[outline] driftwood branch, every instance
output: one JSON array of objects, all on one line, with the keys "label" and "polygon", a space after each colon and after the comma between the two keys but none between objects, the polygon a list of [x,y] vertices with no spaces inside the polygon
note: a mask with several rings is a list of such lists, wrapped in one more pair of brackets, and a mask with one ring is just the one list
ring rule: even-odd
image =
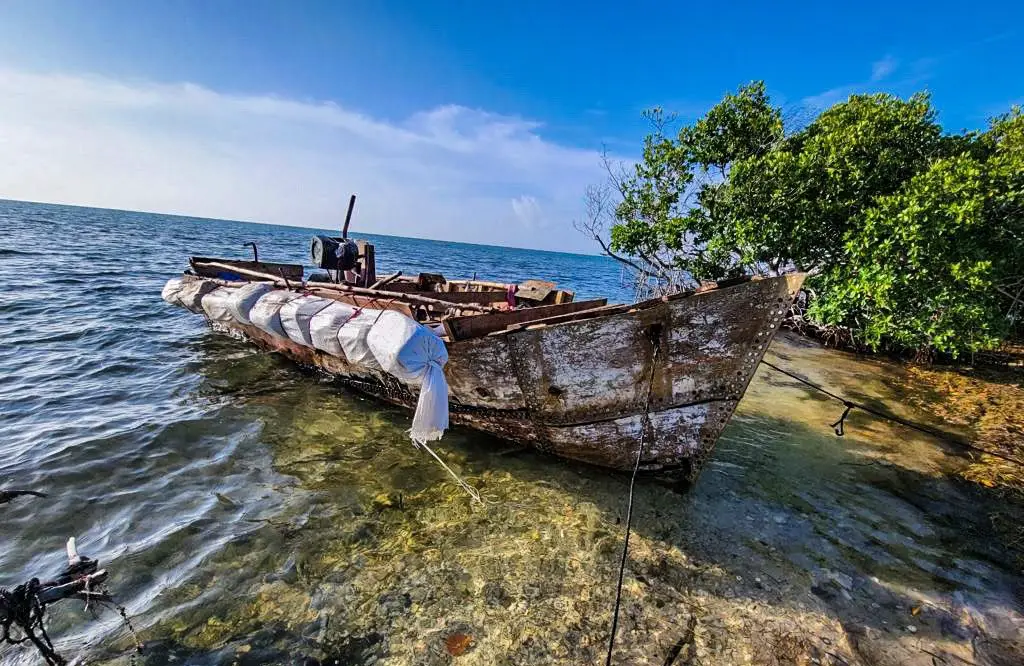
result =
[{"label": "driftwood branch", "polygon": [[[75,540],[72,536],[66,544],[68,564],[53,580],[42,582],[35,578],[10,590],[0,587],[0,642],[10,644],[29,642],[36,648],[46,664],[53,666],[63,666],[68,663],[55,649],[45,629],[45,613],[49,604],[68,599],[85,600],[87,607],[90,602],[110,603],[116,605],[103,586],[107,578],[107,572],[98,568],[98,561],[78,554]],[[126,610],[118,607],[126,624],[134,635]],[[136,639],[137,649],[141,648]]]},{"label": "driftwood branch", "polygon": [[[452,303],[437,299],[412,294],[338,284],[322,283],[316,283],[316,288],[322,290],[337,291],[359,295],[372,296],[383,299],[392,299],[405,302],[432,306],[436,308],[447,309],[454,307]],[[258,271],[247,269],[218,262],[196,262],[196,266],[216,268],[233,272],[262,281],[271,282],[276,285],[291,288],[289,284],[282,278]],[[500,311],[497,308],[470,303],[458,303],[457,309],[489,313]]]},{"label": "driftwood branch", "polygon": [[[108,571],[98,568],[98,561],[79,555],[73,536],[67,541],[68,565],[53,580],[42,582],[35,595],[39,602],[44,605],[67,599],[78,599],[86,601],[112,601],[107,594],[99,592],[100,586],[108,579]],[[0,597],[0,623],[5,623],[16,614],[8,605],[4,597]]]},{"label": "driftwood branch", "polygon": [[48,496],[41,492],[30,490],[0,490],[0,504],[5,504],[21,496],[31,496],[44,498]]}]

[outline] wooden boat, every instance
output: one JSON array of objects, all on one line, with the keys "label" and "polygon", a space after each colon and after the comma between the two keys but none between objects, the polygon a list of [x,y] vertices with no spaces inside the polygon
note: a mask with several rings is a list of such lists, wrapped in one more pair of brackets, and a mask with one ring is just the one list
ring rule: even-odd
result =
[{"label": "wooden boat", "polygon": [[[725,427],[803,281],[803,273],[709,285],[699,290],[630,304],[608,304],[606,299],[576,301],[573,293],[539,281],[511,285],[472,280],[447,280],[440,275],[394,276],[376,281],[371,244],[359,243],[360,268],[335,282],[305,280],[302,265],[193,257],[183,279],[236,288],[250,281],[272,281],[278,289],[298,290],[365,308],[397,310],[440,331],[450,356],[446,367],[451,421],[565,458],[619,470],[632,470],[642,431],[646,429],[640,470],[678,481],[693,481]],[[333,375],[351,388],[408,409],[416,406],[417,392],[390,375],[235,321],[217,321],[213,327]]]}]

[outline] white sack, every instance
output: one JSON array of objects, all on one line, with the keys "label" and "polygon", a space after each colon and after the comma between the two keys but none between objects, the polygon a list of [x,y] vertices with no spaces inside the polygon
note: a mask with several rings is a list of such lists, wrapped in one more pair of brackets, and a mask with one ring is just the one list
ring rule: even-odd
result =
[{"label": "white sack", "polygon": [[201,301],[202,310],[209,320],[216,322],[231,323],[234,319],[229,308],[229,301],[235,290],[227,287],[217,287],[217,288],[202,296]]},{"label": "white sack", "polygon": [[339,330],[356,312],[356,307],[343,303],[333,301],[330,305],[316,313],[310,320],[309,325],[310,336],[313,347],[338,357],[344,357],[344,351],[339,340]]},{"label": "white sack", "polygon": [[310,329],[310,321],[313,316],[330,305],[333,301],[328,299],[312,296],[302,296],[287,303],[281,307],[280,316],[282,326],[288,338],[295,342],[308,347],[313,347]]},{"label": "white sack", "polygon": [[403,380],[420,386],[420,392],[410,434],[413,441],[419,443],[440,439],[449,424],[448,387],[443,369],[449,357],[443,342],[434,332],[406,316],[394,311],[384,311],[374,324],[367,335],[367,345],[383,370]]},{"label": "white sack", "polygon": [[264,295],[275,289],[274,284],[266,282],[253,282],[244,285],[235,290],[228,302],[228,308],[235,320],[242,324],[252,325],[249,314],[256,302]]},{"label": "white sack", "polygon": [[378,310],[360,309],[338,330],[338,339],[343,350],[345,356],[350,363],[373,369],[380,369],[380,365],[367,344],[367,335],[382,312]]},{"label": "white sack", "polygon": [[178,297],[183,285],[181,278],[173,278],[168,281],[163,288],[161,295],[162,299],[166,302],[173,305],[180,306],[181,304]]},{"label": "white sack", "polygon": [[203,314],[202,303],[202,297],[219,287],[214,283],[207,280],[192,280],[183,283],[178,294],[178,303],[187,309],[197,314]]},{"label": "white sack", "polygon": [[250,311],[249,316],[252,325],[266,332],[284,338],[288,338],[281,324],[280,309],[289,301],[299,298],[299,294],[284,290],[275,290],[267,293],[258,299]]}]

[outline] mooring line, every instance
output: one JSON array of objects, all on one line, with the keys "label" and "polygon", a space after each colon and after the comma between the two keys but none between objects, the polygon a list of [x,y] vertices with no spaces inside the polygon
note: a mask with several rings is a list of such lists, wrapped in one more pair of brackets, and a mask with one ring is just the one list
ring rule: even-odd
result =
[{"label": "mooring line", "polygon": [[478,491],[466,482],[441,459],[425,441],[418,441],[414,440],[414,445],[424,449],[436,460],[471,497],[475,501],[481,504],[485,504]]},{"label": "mooring line", "polygon": [[887,421],[893,422],[918,431],[954,445],[989,455],[1015,464],[1024,467],[1024,461],[1009,455],[983,448],[949,434],[930,427],[909,421],[889,413],[886,413],[836,394],[800,376],[786,370],[768,361],[762,359],[760,363],[778,372],[843,404],[845,408],[841,418],[831,425],[834,429],[837,436],[845,435],[844,425],[847,417],[852,409],[858,409]]},{"label": "mooring line", "polygon": [[619,567],[611,631],[605,665],[611,666],[620,608],[622,587],[627,559],[630,536],[635,483],[642,458],[647,431],[650,423],[649,414],[649,407],[658,353],[660,348],[656,341],[651,362],[651,370],[648,382],[638,449],[629,485],[624,542]]}]

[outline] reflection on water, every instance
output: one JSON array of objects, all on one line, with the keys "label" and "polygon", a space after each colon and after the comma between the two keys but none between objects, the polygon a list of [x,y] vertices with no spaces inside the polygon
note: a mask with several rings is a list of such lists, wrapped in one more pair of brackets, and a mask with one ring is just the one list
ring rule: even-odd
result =
[{"label": "reflection on water", "polygon": [[[540,664],[599,663],[603,658],[614,592],[628,478],[576,464],[566,463],[464,430],[450,431],[438,449],[488,501],[475,507],[446,474],[407,440],[409,415],[350,393],[323,378],[206,330],[196,318],[159,302],[159,287],[203,225],[176,230],[137,220],[125,227],[123,243],[160,241],[174,257],[150,248],[152,261],[142,268],[112,270],[114,276],[97,279],[88,265],[60,270],[61,292],[33,269],[43,258],[11,252],[30,243],[11,243],[0,255],[3,288],[0,359],[0,463],[5,487],[26,486],[52,493],[48,500],[24,500],[4,507],[0,549],[0,583],[10,584],[59,568],[64,538],[77,534],[81,549],[111,569],[111,589],[127,604],[147,645],[143,663]],[[967,461],[928,437],[852,414],[844,439],[828,428],[842,408],[763,368],[755,379],[696,486],[685,496],[645,482],[638,489],[616,664],[742,663],[910,664],[953,663],[1021,663],[1020,568],[989,528],[987,496],[952,479]],[[775,343],[769,357],[843,393],[919,420],[895,365],[856,359],[789,338]],[[52,614],[59,650],[125,664],[131,641],[112,612],[95,619],[72,602]],[[123,245],[96,242],[88,251],[99,261]],[[1,663],[32,663],[31,652],[11,649]]]}]

